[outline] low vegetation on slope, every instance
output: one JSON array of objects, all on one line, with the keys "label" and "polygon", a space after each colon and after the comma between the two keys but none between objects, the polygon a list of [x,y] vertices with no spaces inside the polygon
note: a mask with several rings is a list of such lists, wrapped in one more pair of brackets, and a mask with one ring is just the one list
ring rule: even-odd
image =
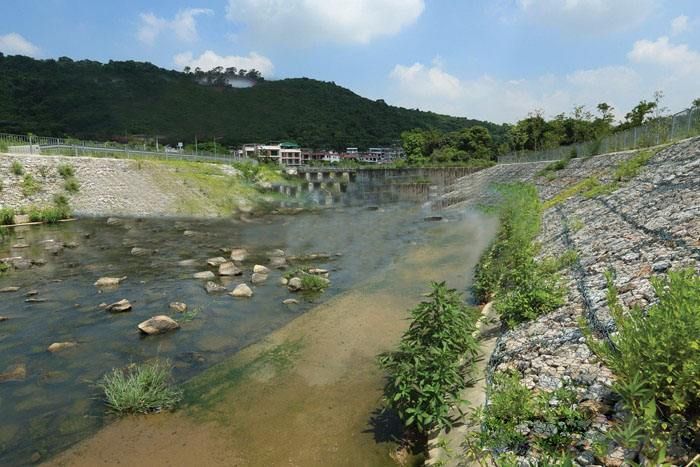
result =
[{"label": "low vegetation on slope", "polygon": [[493,300],[495,308],[504,323],[511,327],[551,311],[563,304],[564,294],[555,268],[548,262],[544,264],[536,261],[537,246],[534,241],[539,231],[542,208],[536,188],[530,184],[518,183],[499,187],[502,199],[496,209],[500,217],[501,225],[496,240],[482,258],[477,267],[474,286],[476,298],[482,302]]}]

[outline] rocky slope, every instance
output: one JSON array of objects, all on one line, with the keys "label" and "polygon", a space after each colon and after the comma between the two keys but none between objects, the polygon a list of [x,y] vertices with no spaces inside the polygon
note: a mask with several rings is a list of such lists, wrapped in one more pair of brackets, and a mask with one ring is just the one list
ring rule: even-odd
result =
[{"label": "rocky slope", "polygon": [[[622,304],[628,308],[634,304],[647,308],[655,299],[649,278],[683,267],[690,267],[700,271],[700,138],[694,138],[659,151],[633,180],[622,184],[615,192],[588,198],[576,194],[545,211],[539,241],[542,246],[541,256],[557,256],[568,250],[576,250],[579,260],[565,275],[568,298],[565,305],[556,311],[501,335],[489,364],[489,378],[496,372],[515,370],[522,374],[522,383],[531,389],[550,391],[565,385],[576,389],[581,405],[591,410],[595,416],[590,430],[578,442],[578,465],[593,465],[592,441],[609,428],[615,419],[621,417],[615,394],[609,389],[614,377],[595,357],[587,345],[578,320],[583,317],[599,336],[604,337],[615,330],[606,302],[605,270],[613,269]],[[518,164],[496,167],[477,174],[481,180],[465,177],[453,187],[451,197],[460,201],[451,208],[456,209],[482,202],[489,193],[481,189],[475,196],[471,194],[475,185],[500,180],[505,171],[517,179],[534,181],[544,201],[550,200],[560,192],[593,175],[603,183],[610,182],[615,167],[634,156],[634,151],[573,160],[551,180],[536,175],[543,164]],[[614,447],[604,461],[606,465],[619,465],[636,454]]]}]

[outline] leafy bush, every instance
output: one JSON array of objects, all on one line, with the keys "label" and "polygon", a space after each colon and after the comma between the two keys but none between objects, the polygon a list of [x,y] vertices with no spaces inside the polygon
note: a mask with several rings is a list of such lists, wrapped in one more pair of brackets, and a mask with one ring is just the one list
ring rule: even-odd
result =
[{"label": "leafy bush", "polygon": [[30,174],[28,173],[24,175],[22,183],[22,192],[25,197],[29,197],[37,193],[41,190],[41,184]]},{"label": "leafy bush", "polygon": [[541,268],[543,272],[550,274],[555,273],[568,268],[574,265],[578,259],[578,255],[577,250],[569,249],[557,257],[549,257],[544,259],[541,263]]},{"label": "leafy bush", "polygon": [[98,386],[104,390],[106,403],[110,411],[120,414],[135,413],[150,413],[174,409],[182,397],[182,392],[171,385],[171,366],[167,363],[157,361],[140,365],[132,364],[125,369],[113,369],[111,373],[105,376]]},{"label": "leafy bush", "polygon": [[424,435],[436,427],[446,427],[450,425],[449,411],[459,399],[459,393],[466,385],[465,375],[470,373],[479,347],[473,333],[476,328],[477,312],[465,305],[456,290],[450,289],[443,283],[431,283],[432,291],[428,296],[429,301],[423,301],[410,312],[412,321],[401,342],[397,351],[380,356],[379,364],[388,374],[388,380],[384,390],[386,406],[395,410],[405,426]]},{"label": "leafy bush", "polygon": [[13,219],[15,214],[15,210],[12,208],[7,207],[4,207],[0,208],[0,225],[9,225],[13,224]]},{"label": "leafy bush", "polygon": [[319,276],[311,274],[304,274],[301,278],[302,283],[301,287],[303,291],[313,291],[317,292],[322,291],[329,286],[328,280]]},{"label": "leafy bush", "polygon": [[68,193],[72,193],[73,194],[79,192],[80,188],[80,186],[77,180],[73,177],[70,177],[65,180],[64,184],[64,188]]},{"label": "leafy bush", "polygon": [[70,206],[69,206],[68,201],[64,195],[56,195],[54,198],[54,202],[53,206],[43,207],[32,206],[28,208],[27,213],[29,216],[31,222],[40,222],[55,223],[60,220],[70,218],[71,214]]},{"label": "leafy bush", "polygon": [[22,164],[18,161],[14,160],[11,165],[11,170],[14,175],[19,176],[20,176],[24,174],[24,168]]},{"label": "leafy bush", "polygon": [[617,376],[615,388],[621,395],[629,415],[624,424],[612,433],[617,441],[631,448],[641,447],[643,454],[650,458],[664,458],[666,446],[673,442],[695,443],[695,451],[700,448],[700,329],[700,276],[693,270],[670,271],[667,279],[653,278],[652,283],[659,301],[645,312],[636,306],[627,312],[621,306],[612,283],[612,274],[608,272],[608,304],[618,332],[610,336],[610,344],[591,341],[592,346]]},{"label": "leafy bush", "polygon": [[579,434],[585,433],[590,424],[589,416],[577,407],[577,397],[574,391],[565,387],[552,392],[544,392],[534,393],[521,384],[519,374],[497,373],[489,390],[489,401],[481,415],[482,428],[479,434],[481,446],[491,450],[522,452],[534,447],[540,456],[545,457],[564,454]]},{"label": "leafy bush", "polygon": [[501,224],[496,241],[481,259],[476,269],[474,287],[475,296],[483,303],[493,298],[495,308],[501,315],[501,319],[510,327],[553,310],[563,303],[563,290],[560,286],[558,276],[535,260],[536,247],[533,242],[538,232],[541,219],[541,206],[536,189],[533,185],[519,183],[500,187],[502,200],[498,208]]},{"label": "leafy bush", "polygon": [[70,179],[68,178],[74,177],[75,174],[74,169],[71,164],[60,164],[57,169],[58,172],[61,177],[65,179]]},{"label": "leafy bush", "polygon": [[260,165],[250,162],[237,162],[232,164],[234,168],[240,171],[244,179],[251,183],[257,182],[261,169]]}]

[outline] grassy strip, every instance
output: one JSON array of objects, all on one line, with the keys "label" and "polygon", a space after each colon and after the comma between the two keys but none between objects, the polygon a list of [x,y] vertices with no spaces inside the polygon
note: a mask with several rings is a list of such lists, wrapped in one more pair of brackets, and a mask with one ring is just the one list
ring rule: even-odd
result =
[{"label": "grassy strip", "polygon": [[590,330],[582,323],[590,346],[616,374],[615,390],[621,395],[627,415],[623,423],[616,425],[610,433],[612,439],[627,449],[637,451],[653,465],[661,465],[667,462],[678,464],[679,459],[668,459],[667,454],[672,446],[685,446],[691,452],[700,450],[700,348],[700,275],[692,269],[669,272],[667,279],[655,278],[651,281],[659,301],[644,311],[638,305],[627,311],[621,306],[613,284],[612,273],[607,273],[608,289],[608,304],[618,332],[612,335],[609,342],[594,339]]},{"label": "grassy strip", "polygon": [[104,390],[105,400],[109,410],[118,414],[158,412],[162,410],[171,410],[178,404],[182,397],[182,393],[171,386],[171,366],[166,362],[157,361],[140,365],[131,364],[125,369],[115,369],[109,374],[105,376],[98,386]]},{"label": "grassy strip", "polygon": [[588,199],[599,196],[609,194],[617,190],[621,184],[629,181],[639,175],[642,169],[661,148],[651,150],[639,151],[635,156],[617,165],[613,173],[612,180],[607,183],[601,182],[598,177],[594,176],[589,177],[581,181],[562,191],[543,204],[546,210],[563,202],[576,195],[581,195]]},{"label": "grassy strip", "polygon": [[535,186],[529,184],[517,183],[498,187],[503,199],[497,209],[502,223],[496,240],[482,257],[476,269],[474,287],[475,297],[483,303],[493,299],[495,309],[500,315],[503,321],[509,328],[551,311],[563,304],[564,291],[559,282],[559,277],[549,264],[544,266],[534,259],[537,247],[534,241],[540,227],[542,208]]},{"label": "grassy strip", "polygon": [[35,206],[31,206],[17,210],[9,207],[0,208],[0,225],[10,225],[14,223],[14,216],[20,214],[28,214],[31,222],[40,222],[55,223],[61,220],[71,218],[71,210],[68,201],[65,196],[59,195],[55,195],[53,205],[41,207]]},{"label": "grassy strip", "polygon": [[394,410],[407,429],[425,437],[432,429],[450,427],[453,421],[450,417],[450,411],[460,399],[460,393],[466,386],[478,351],[478,344],[474,335],[478,314],[476,310],[465,305],[456,290],[448,289],[445,283],[433,283],[428,299],[411,310],[411,324],[402,338],[398,350],[379,356],[379,364],[388,374],[387,382],[384,390],[386,407]]}]

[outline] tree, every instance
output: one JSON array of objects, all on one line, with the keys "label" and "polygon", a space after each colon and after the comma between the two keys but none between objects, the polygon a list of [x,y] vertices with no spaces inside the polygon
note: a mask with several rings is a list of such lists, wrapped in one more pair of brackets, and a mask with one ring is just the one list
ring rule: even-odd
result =
[{"label": "tree", "polygon": [[695,98],[692,103],[692,107],[698,108],[699,106],[700,108],[700,98]]}]

